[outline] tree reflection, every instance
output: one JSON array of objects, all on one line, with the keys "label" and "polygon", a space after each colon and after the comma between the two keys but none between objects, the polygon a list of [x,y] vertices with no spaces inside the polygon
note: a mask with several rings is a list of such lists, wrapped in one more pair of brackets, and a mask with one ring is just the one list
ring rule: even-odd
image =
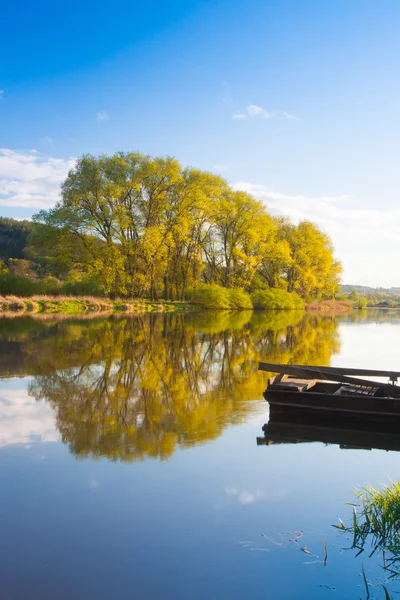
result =
[{"label": "tree reflection", "polygon": [[261,399],[265,386],[265,375],[257,372],[257,363],[260,358],[273,362],[328,364],[332,353],[339,351],[337,324],[332,317],[308,316],[295,312],[255,313],[244,311],[232,313],[225,312],[190,315],[150,315],[139,317],[102,319],[86,322],[75,320],[42,324],[39,329],[28,327],[26,331],[7,332],[7,343],[19,344],[25,371],[34,374],[29,392],[38,400],[49,402],[54,409],[62,438],[77,456],[105,456],[113,460],[131,461],[148,457],[169,458],[177,446],[190,446],[217,438],[227,425],[240,422],[257,406],[249,400]]}]

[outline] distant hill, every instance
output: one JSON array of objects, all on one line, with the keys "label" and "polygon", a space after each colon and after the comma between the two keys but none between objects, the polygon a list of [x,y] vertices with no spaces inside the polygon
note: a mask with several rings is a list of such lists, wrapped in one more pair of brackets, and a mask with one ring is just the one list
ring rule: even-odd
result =
[{"label": "distant hill", "polygon": [[25,258],[24,251],[28,242],[28,237],[32,227],[32,223],[28,221],[18,221],[13,219],[0,217],[0,259],[21,259]]},{"label": "distant hill", "polygon": [[366,296],[370,295],[374,295],[378,293],[398,295],[400,294],[400,287],[393,287],[389,288],[377,287],[375,288],[367,286],[353,285],[349,285],[343,284],[340,286],[343,293],[350,293],[354,291],[362,295]]}]

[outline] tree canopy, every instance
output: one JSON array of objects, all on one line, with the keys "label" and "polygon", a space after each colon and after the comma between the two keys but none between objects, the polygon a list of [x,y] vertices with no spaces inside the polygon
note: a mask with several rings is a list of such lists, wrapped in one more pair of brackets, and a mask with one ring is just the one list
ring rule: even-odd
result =
[{"label": "tree canopy", "polygon": [[304,299],[333,297],[337,291],[341,265],[334,257],[331,240],[312,223],[307,221],[295,225],[288,220],[274,218],[268,212],[264,204],[246,192],[235,190],[221,177],[192,168],[182,168],[177,160],[171,157],[155,158],[134,152],[96,157],[87,154],[79,159],[62,186],[61,198],[56,207],[35,216],[36,223],[43,225],[30,236],[30,253],[45,256],[54,274],[77,280],[94,280],[100,283],[105,294],[115,295],[161,297],[174,300],[186,299],[189,290],[200,283],[217,284],[229,288],[242,288],[248,292],[271,288],[295,291]]}]

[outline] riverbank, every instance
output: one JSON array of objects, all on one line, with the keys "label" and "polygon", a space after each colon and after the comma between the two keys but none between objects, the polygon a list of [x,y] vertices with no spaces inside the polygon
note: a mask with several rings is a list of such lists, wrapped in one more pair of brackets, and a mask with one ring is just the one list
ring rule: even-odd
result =
[{"label": "riverbank", "polygon": [[305,306],[305,310],[310,312],[337,313],[348,312],[357,309],[356,303],[354,301],[346,300],[323,300],[319,301],[315,301],[310,303]]},{"label": "riverbank", "polygon": [[185,302],[154,302],[142,299],[130,300],[114,299],[93,297],[45,296],[39,296],[28,297],[6,296],[0,297],[0,313],[52,313],[72,314],[105,313],[144,313],[167,312],[184,312],[196,310],[193,304]]},{"label": "riverbank", "polygon": [[[198,304],[187,302],[159,301],[152,301],[144,299],[135,299],[131,300],[121,299],[115,299],[87,296],[61,296],[38,295],[27,297],[11,295],[0,296],[0,314],[53,314],[80,315],[118,313],[132,313],[136,314],[149,313],[193,312],[193,311],[208,310]],[[347,301],[325,300],[312,302],[305,306],[305,311],[320,313],[345,313],[356,309],[355,302]]]}]

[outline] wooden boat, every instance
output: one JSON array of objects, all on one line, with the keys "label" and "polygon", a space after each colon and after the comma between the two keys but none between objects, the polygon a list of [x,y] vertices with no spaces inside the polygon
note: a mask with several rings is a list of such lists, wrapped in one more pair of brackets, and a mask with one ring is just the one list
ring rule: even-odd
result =
[{"label": "wooden boat", "polygon": [[[360,419],[377,422],[382,421],[389,422],[396,419],[400,425],[400,387],[394,384],[400,376],[400,372],[299,365],[288,365],[260,362],[258,369],[272,373],[278,373],[278,375],[269,379],[264,395],[270,406],[270,417],[287,414],[314,417],[318,419],[356,421]],[[388,378],[391,383],[361,378],[362,377]]]}]

